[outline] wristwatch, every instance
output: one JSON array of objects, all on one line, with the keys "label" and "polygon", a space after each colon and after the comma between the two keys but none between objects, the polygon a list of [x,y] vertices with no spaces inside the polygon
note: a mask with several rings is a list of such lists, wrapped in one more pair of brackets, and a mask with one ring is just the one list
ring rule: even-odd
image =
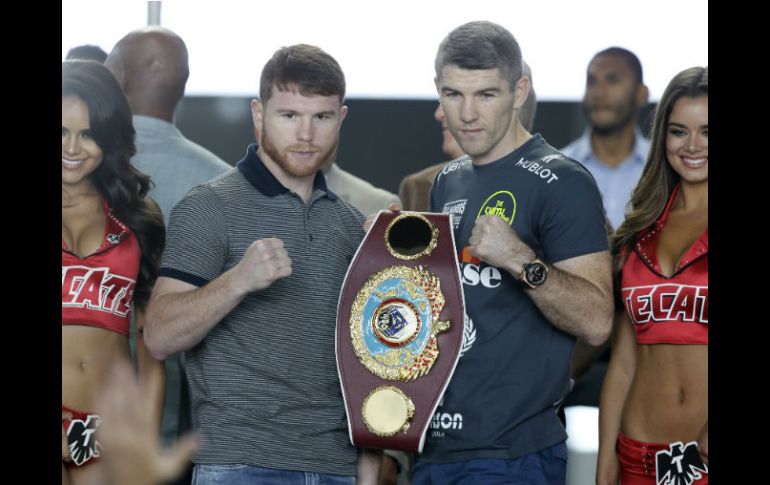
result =
[{"label": "wristwatch", "polygon": [[519,280],[532,289],[536,288],[544,284],[548,275],[549,269],[543,262],[536,258],[532,263],[525,264],[523,267],[523,271],[519,277]]}]

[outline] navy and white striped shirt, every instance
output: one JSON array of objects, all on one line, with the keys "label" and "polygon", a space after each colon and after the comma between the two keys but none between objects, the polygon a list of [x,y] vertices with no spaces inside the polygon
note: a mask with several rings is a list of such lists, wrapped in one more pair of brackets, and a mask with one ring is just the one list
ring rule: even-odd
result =
[{"label": "navy and white striped shirt", "polygon": [[334,348],[336,308],[344,275],[363,236],[363,215],[327,189],[322,173],[318,172],[309,204],[280,184],[257,157],[255,145],[250,145],[245,158],[231,171],[191,190],[172,212],[160,274],[202,287],[236,265],[254,240],[273,237],[281,239],[292,261],[293,274],[260,291],[251,293],[186,354],[186,368],[190,385],[193,422],[202,435],[200,451],[194,461],[203,464],[241,464],[289,470],[345,475],[356,475],[356,449],[350,444],[342,395],[337,373]]}]

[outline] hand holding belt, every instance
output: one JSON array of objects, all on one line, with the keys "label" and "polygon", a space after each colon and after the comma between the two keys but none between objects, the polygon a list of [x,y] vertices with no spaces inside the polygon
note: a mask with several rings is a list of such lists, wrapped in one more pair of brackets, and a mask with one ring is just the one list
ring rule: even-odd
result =
[{"label": "hand holding belt", "polygon": [[339,300],[336,335],[336,355],[352,443],[357,446],[420,452],[433,414],[448,384],[458,360],[463,338],[464,305],[450,216],[445,214],[382,211],[363,240],[348,270]]}]

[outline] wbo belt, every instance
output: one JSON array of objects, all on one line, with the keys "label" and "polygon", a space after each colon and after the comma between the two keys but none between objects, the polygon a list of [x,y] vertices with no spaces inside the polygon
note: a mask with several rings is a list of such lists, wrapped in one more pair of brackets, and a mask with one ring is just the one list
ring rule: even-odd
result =
[{"label": "wbo belt", "polygon": [[429,213],[381,211],[359,247],[345,277],[338,306],[336,329],[336,358],[345,405],[351,441],[355,446],[420,452],[432,417],[456,367],[463,339],[464,304],[450,215]]}]

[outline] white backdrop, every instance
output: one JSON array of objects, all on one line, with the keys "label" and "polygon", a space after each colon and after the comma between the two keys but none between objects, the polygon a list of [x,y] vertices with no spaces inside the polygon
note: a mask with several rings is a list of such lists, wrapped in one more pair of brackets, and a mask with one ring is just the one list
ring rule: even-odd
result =
[{"label": "white backdrop", "polygon": [[[337,59],[346,74],[349,98],[436,98],[433,83],[433,60],[439,43],[452,28],[470,20],[491,20],[508,28],[520,43],[525,60],[531,65],[538,97],[542,100],[574,101],[582,98],[586,65],[594,53],[613,44],[627,48],[639,55],[652,101],[657,101],[670,78],[685,68],[708,63],[708,6],[704,0],[581,0],[442,0],[393,0],[376,2],[367,0],[218,0],[162,0],[161,24],[180,34],[189,48],[191,73],[187,88],[187,95],[252,96],[258,91],[259,72],[277,47],[299,43],[317,44]],[[62,60],[72,46],[89,43],[98,45],[108,52],[126,32],[147,24],[147,1],[62,0]]]}]

